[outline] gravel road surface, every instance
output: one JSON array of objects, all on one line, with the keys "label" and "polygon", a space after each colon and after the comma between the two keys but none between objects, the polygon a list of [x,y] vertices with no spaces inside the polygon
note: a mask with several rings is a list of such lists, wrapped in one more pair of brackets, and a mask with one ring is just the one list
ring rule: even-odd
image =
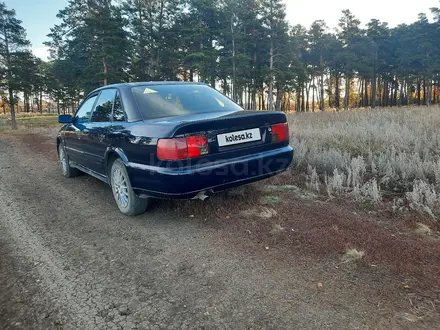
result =
[{"label": "gravel road surface", "polygon": [[86,175],[71,179],[62,178],[58,168],[54,140],[41,138],[32,145],[19,137],[0,136],[0,328],[5,329],[352,329],[414,328],[400,313],[391,314],[379,300],[364,299],[356,296],[356,284],[327,291],[316,287],[316,280],[312,274],[319,272],[320,266],[301,262],[288,255],[283,260],[256,248],[240,248],[241,234],[229,234],[175,212],[164,213],[154,209],[139,217],[129,218],[119,213],[108,186]]}]

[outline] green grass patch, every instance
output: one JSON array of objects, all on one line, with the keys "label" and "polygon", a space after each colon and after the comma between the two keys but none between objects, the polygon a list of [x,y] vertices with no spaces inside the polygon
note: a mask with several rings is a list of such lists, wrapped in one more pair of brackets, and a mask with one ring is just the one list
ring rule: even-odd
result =
[{"label": "green grass patch", "polygon": [[281,200],[278,196],[269,195],[267,196],[263,196],[261,199],[261,203],[265,205],[279,204]]}]

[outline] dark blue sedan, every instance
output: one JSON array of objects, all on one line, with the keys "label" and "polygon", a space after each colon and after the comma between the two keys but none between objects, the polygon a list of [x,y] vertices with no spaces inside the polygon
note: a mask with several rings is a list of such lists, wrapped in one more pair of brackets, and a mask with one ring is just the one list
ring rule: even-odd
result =
[{"label": "dark blue sedan", "polygon": [[58,152],[63,175],[70,178],[82,171],[108,183],[111,187],[120,212],[127,215],[136,215],[145,211],[151,198],[203,199],[211,193],[270,177],[287,169],[292,161],[293,151],[289,144],[289,131],[285,113],[279,112],[247,111],[213,88],[201,83],[167,82],[150,82],[146,83],[128,83],[105,86],[92,92],[86,97],[73,117],[69,115],[60,115],[59,122],[64,124],[57,137]]}]

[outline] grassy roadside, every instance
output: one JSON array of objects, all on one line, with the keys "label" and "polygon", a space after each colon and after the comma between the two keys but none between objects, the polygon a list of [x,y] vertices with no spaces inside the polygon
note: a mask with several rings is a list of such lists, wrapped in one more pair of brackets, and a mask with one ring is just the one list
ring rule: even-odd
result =
[{"label": "grassy roadside", "polygon": [[288,115],[291,129],[291,143],[295,150],[294,168],[296,172],[305,176],[310,189],[334,197],[354,199],[360,202],[378,204],[391,201],[395,211],[415,211],[430,216],[433,220],[440,219],[440,131],[440,108],[436,106],[430,107],[411,107],[395,109],[382,109],[362,111],[351,111],[336,113],[300,114]]},{"label": "grassy roadside", "polygon": [[[48,114],[26,113],[18,113],[16,117],[18,129],[20,130],[38,128],[43,128],[58,127],[58,114]],[[9,115],[0,114],[0,131],[11,131],[11,119]]]}]

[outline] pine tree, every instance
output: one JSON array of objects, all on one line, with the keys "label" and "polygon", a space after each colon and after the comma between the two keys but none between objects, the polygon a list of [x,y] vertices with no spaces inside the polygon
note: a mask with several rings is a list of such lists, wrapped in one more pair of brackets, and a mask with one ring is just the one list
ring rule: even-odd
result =
[{"label": "pine tree", "polygon": [[[67,76],[71,81],[64,81],[60,75],[60,80],[73,89],[69,92],[75,95],[75,89],[87,92],[97,87],[111,83],[127,81],[126,71],[128,63],[128,37],[124,29],[124,22],[120,8],[112,4],[112,0],[70,0],[68,6],[59,12],[57,16],[63,22],[53,28],[48,36],[53,40],[46,43],[51,49],[52,58],[68,63],[68,68],[72,74]],[[76,81],[75,86],[70,86],[72,81]]]},{"label": "pine tree", "polygon": [[0,60],[1,84],[5,86],[8,91],[9,96],[8,98],[12,121],[12,128],[17,130],[14,105],[15,107],[14,91],[22,89],[20,82],[22,76],[20,70],[21,66],[19,64],[29,53],[28,47],[30,46],[30,42],[26,39],[25,30],[21,25],[21,21],[16,18],[15,10],[9,10],[4,3],[0,3]]},{"label": "pine tree", "polygon": [[344,109],[348,110],[349,106],[351,83],[357,64],[358,59],[356,49],[356,42],[358,41],[361,32],[359,27],[360,21],[352,14],[350,10],[342,10],[342,16],[339,21],[339,38],[343,44],[343,49],[340,55],[340,60],[343,65],[343,71],[345,78],[345,94]]},{"label": "pine tree", "polygon": [[282,0],[262,0],[262,7],[263,25],[267,30],[267,37],[269,40],[269,77],[268,85],[269,89],[268,100],[268,107],[270,111],[273,110],[273,94],[274,78],[276,62],[276,57],[280,55],[279,48],[285,43],[288,30],[288,25],[285,18],[286,16],[286,10],[285,5]]}]

